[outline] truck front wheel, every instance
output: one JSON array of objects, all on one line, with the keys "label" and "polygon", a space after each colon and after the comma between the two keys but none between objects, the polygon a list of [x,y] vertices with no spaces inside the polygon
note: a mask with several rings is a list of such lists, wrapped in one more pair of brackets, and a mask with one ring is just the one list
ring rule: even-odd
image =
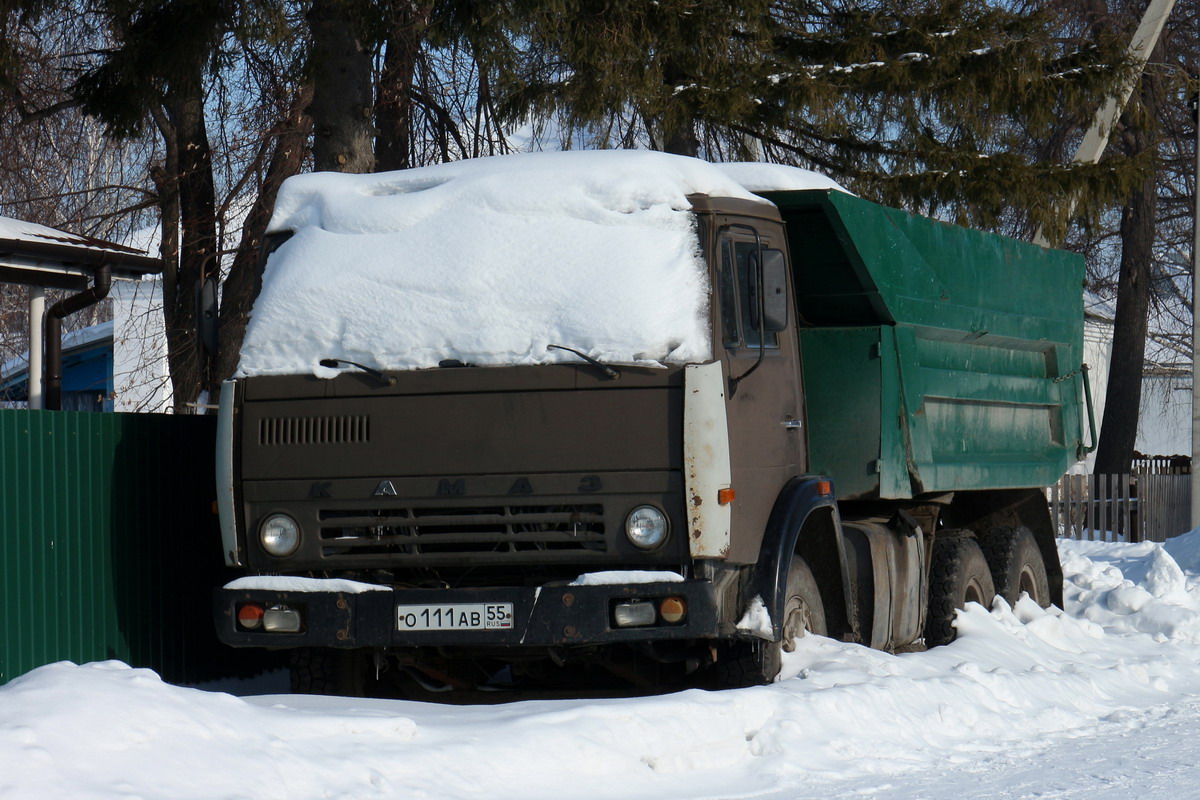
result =
[{"label": "truck front wheel", "polygon": [[996,593],[990,569],[978,542],[966,532],[947,531],[934,539],[929,591],[929,602],[925,630],[925,645],[931,647],[950,643],[956,636],[953,621],[957,610],[965,607],[967,602],[976,602],[988,609]]},{"label": "truck front wheel", "polygon": [[825,616],[819,589],[810,569],[802,558],[794,556],[790,565],[785,593],[783,617],[780,621],[782,635],[779,641],[758,640],[751,642],[738,641],[731,644],[716,665],[720,684],[726,688],[768,684],[774,682],[780,673],[783,652],[793,652],[798,639],[803,637],[806,631],[818,635],[826,635],[827,630]]},{"label": "truck front wheel", "polygon": [[293,693],[304,694],[351,696],[365,696],[367,663],[362,652],[351,650],[337,650],[330,648],[311,647],[294,649],[290,654],[289,667],[291,689]]}]

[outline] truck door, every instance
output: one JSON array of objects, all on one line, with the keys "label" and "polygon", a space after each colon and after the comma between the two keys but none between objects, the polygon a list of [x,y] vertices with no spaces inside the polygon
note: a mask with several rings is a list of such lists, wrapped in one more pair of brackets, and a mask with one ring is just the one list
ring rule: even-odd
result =
[{"label": "truck door", "polygon": [[[787,323],[781,331],[766,330],[760,315],[763,273],[759,261],[786,265],[786,247],[782,226],[768,221],[725,219],[716,232],[715,267],[716,300],[720,322],[715,336],[727,378],[726,406],[729,431],[732,486],[736,494],[732,509],[730,561],[755,562],[760,541],[775,499],[786,482],[805,469],[805,437],[794,309],[790,284],[785,283]],[[790,279],[788,268],[781,271]],[[767,291],[779,288],[768,284]]]}]

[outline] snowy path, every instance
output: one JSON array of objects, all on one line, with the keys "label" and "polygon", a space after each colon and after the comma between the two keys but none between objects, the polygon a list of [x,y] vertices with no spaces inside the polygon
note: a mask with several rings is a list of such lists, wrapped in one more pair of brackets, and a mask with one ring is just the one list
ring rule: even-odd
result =
[{"label": "snowy path", "polygon": [[835,782],[820,791],[786,788],[756,796],[761,800],[797,800],[817,797],[827,800],[880,797],[931,800],[960,800],[965,797],[995,800],[1130,800],[1188,800],[1200,796],[1200,776],[1196,775],[1200,758],[1200,700],[1191,700],[1175,708],[1159,708],[1064,735],[1051,736],[1017,750],[984,755],[966,763],[948,763],[910,774],[849,779]]},{"label": "snowy path", "polygon": [[959,617],[960,639],[948,647],[896,656],[809,636],[784,664],[788,678],[773,686],[717,693],[693,691],[653,698],[533,702],[466,708],[406,702],[276,695],[246,699],[163,684],[153,673],[116,664],[48,665],[0,688],[0,798],[145,798],[217,800],[224,798],[521,798],[768,798],[772,800],[856,798],[1143,798],[1200,798],[1200,575],[1200,532],[1166,545],[1062,544],[1068,612],[1044,611],[1028,601],[987,611],[975,605]]}]

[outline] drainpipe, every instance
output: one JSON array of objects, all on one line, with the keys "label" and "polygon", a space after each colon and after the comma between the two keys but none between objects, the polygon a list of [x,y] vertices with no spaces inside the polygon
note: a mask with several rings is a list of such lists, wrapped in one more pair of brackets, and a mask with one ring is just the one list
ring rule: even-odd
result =
[{"label": "drainpipe", "polygon": [[45,319],[45,357],[44,408],[48,410],[61,410],[62,373],[61,330],[61,323],[64,318],[97,303],[106,297],[111,287],[111,269],[109,265],[102,264],[96,268],[94,275],[94,284],[91,288],[66,298],[53,305]]},{"label": "drainpipe", "polygon": [[40,411],[43,407],[43,353],[45,306],[45,289],[41,287],[31,287],[29,305],[29,361],[27,371],[27,387],[28,409]]}]

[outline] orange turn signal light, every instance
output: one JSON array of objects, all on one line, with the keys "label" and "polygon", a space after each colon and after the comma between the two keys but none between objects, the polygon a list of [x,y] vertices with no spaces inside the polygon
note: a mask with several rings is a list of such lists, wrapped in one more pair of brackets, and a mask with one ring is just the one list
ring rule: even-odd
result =
[{"label": "orange turn signal light", "polygon": [[686,614],[686,604],[683,598],[675,596],[665,598],[660,602],[659,611],[660,617],[667,623],[674,624],[682,621]]},{"label": "orange turn signal light", "polygon": [[718,503],[721,505],[727,505],[733,502],[736,498],[736,491],[732,488],[718,489]]},{"label": "orange turn signal light", "polygon": [[826,480],[818,481],[817,487],[819,494],[823,496],[833,495],[832,485],[831,481]]},{"label": "orange turn signal light", "polygon": [[265,613],[265,609],[260,605],[254,604],[244,604],[238,607],[237,613],[238,623],[243,629],[252,630],[259,628],[262,624]]}]

